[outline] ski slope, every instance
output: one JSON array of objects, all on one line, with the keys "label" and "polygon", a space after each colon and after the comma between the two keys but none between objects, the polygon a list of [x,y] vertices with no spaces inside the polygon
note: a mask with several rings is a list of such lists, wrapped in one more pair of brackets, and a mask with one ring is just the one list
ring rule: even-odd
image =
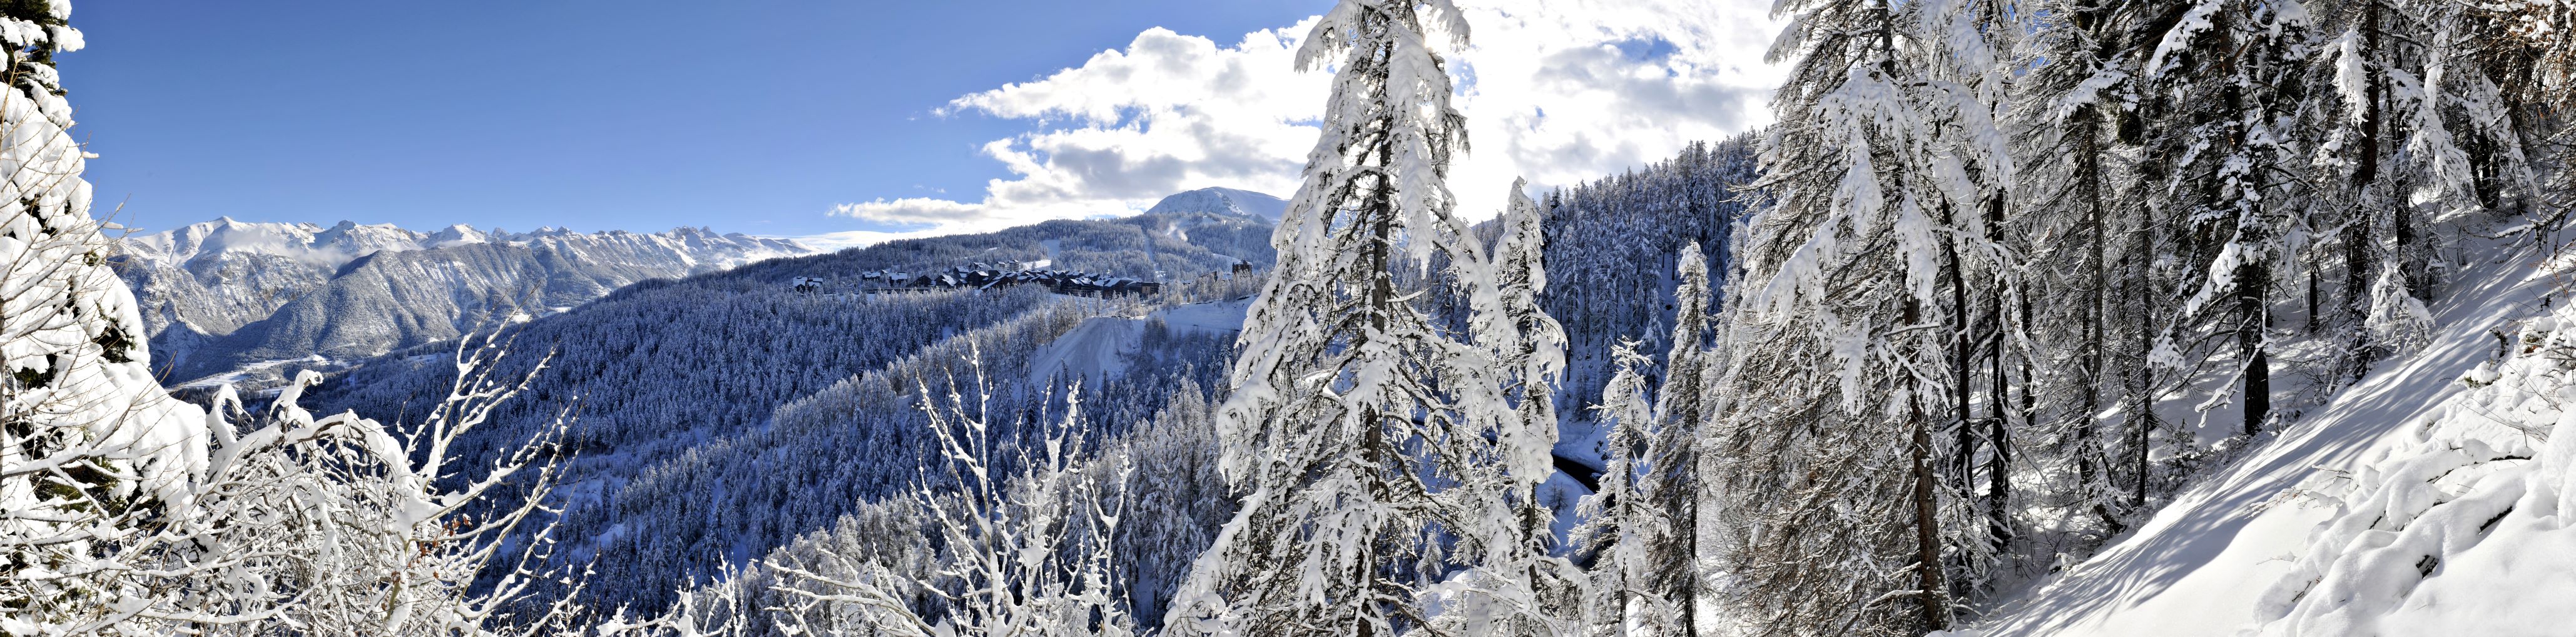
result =
[{"label": "ski slope", "polygon": [[1089,318],[1032,355],[1028,378],[1032,385],[1043,385],[1049,377],[1068,380],[1077,377],[1096,384],[1125,374],[1128,354],[1139,350],[1147,322],[1155,318],[1161,318],[1174,333],[1230,333],[1239,331],[1248,311],[1249,299],[1184,304],[1158,309],[1145,316],[1102,316]]},{"label": "ski slope", "polygon": [[2489,330],[2515,333],[2517,321],[2543,314],[2542,297],[2555,287],[2552,276],[2533,266],[2531,256],[2516,254],[2495,262],[2472,263],[2460,272],[2448,298],[2435,304],[2436,330],[2433,342],[2420,353],[2388,362],[2233,465],[2215,470],[2130,534],[2113,542],[2096,555],[2001,603],[1955,635],[2092,637],[2236,635],[2261,628],[2263,598],[2310,551],[2309,540],[2320,525],[2340,513],[2333,500],[2309,495],[2311,490],[2387,455],[2413,454],[2428,418],[2469,386],[2457,380],[2498,356],[2498,340]]}]

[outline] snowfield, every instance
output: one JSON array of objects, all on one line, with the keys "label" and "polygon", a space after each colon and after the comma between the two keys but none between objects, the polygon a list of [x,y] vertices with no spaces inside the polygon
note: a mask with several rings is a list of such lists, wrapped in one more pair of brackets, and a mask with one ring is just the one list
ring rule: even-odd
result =
[{"label": "snowfield", "polygon": [[1029,383],[1034,386],[1043,386],[1050,377],[1084,379],[1088,387],[1125,373],[1129,354],[1139,350],[1146,325],[1152,318],[1161,318],[1173,332],[1220,334],[1230,334],[1240,330],[1249,305],[1249,299],[1185,304],[1159,309],[1144,317],[1116,316],[1090,317],[1031,356]]},{"label": "snowfield", "polygon": [[[2402,605],[2346,608],[2345,617],[2387,615],[2412,621],[2263,625],[2288,612],[2293,599],[2316,609],[2345,604],[2351,592],[2308,587],[2319,569],[2301,567],[2321,526],[2340,517],[2363,516],[2360,526],[2390,526],[2383,511],[2361,508],[2347,515],[2340,504],[2355,484],[2403,462],[2447,449],[2466,424],[2491,412],[2472,408],[2492,391],[2473,392],[2462,376],[2496,363],[2500,340],[2491,330],[2513,335],[2523,321],[2546,313],[2543,300],[2563,273],[2536,267],[2519,253],[2496,262],[2476,262],[2461,271],[2450,297],[2434,305],[2439,329],[2425,351],[2390,361],[2231,466],[2216,469],[2127,536],[2115,540],[2090,559],[2001,602],[1986,617],[1950,635],[2151,636],[2264,634],[2371,635],[2479,634],[2488,635],[2567,634],[2563,617],[2576,600],[2576,539],[2565,532],[2534,533],[2529,526],[2500,525],[2472,564],[2423,564],[2430,578],[2414,571],[2421,556],[2409,555],[2407,578],[2380,578],[2373,584],[2401,589],[2377,598]],[[2452,494],[2428,494],[2407,507],[2419,512]],[[2345,547],[2330,543],[2312,549],[2327,563]],[[2517,431],[2487,425],[2485,436]],[[2359,539],[2385,545],[2389,533]],[[2563,519],[2538,522],[2543,527],[2565,527]],[[2553,614],[2561,619],[2544,623],[2522,623]],[[2475,543],[2475,537],[2455,537],[2451,544]]]}]

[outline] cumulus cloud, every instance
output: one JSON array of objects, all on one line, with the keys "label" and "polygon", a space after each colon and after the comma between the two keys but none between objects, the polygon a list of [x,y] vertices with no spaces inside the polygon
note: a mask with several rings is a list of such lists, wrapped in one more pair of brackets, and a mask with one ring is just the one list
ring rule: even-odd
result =
[{"label": "cumulus cloud", "polygon": [[[911,197],[840,205],[834,214],[908,230],[835,234],[852,242],[994,229],[1052,219],[1133,213],[1174,192],[1217,185],[1289,196],[1318,132],[1315,122],[1327,97],[1327,75],[1294,71],[1292,54],[1315,20],[1249,34],[1231,44],[1154,27],[1127,44],[1037,80],[958,97],[939,111],[948,116],[986,116],[1029,121],[1032,131],[985,144],[982,154],[1001,163],[1012,176],[989,181],[980,201]],[[1472,33],[1472,46],[1449,56],[1461,80],[1456,105],[1468,119],[1471,150],[1452,170],[1451,185],[1470,219],[1494,215],[1515,177],[1543,188],[1594,178],[1668,157],[1690,141],[1715,139],[1768,122],[1767,99],[1779,76],[1760,60],[1778,26],[1766,16],[1767,4],[1745,0],[1462,0]]]}]

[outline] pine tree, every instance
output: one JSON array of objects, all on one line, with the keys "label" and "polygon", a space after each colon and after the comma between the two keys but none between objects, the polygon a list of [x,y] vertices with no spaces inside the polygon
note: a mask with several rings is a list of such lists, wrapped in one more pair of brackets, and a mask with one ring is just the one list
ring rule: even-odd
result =
[{"label": "pine tree", "polygon": [[[1223,473],[1246,494],[1240,511],[1198,563],[1166,619],[1166,630],[1187,634],[1390,636],[1435,621],[1467,621],[1466,632],[1517,631],[1545,621],[1533,575],[1552,566],[1532,555],[1530,486],[1550,473],[1555,421],[1527,398],[1551,379],[1529,377],[1561,359],[1562,336],[1531,300],[1545,279],[1537,260],[1535,207],[1516,197],[1498,267],[1491,266],[1467,226],[1452,216],[1453,198],[1443,183],[1453,154],[1464,146],[1463,119],[1451,106],[1446,62],[1430,48],[1432,37],[1463,45],[1468,29],[1454,5],[1435,2],[1343,2],[1324,15],[1297,55],[1301,69],[1339,65],[1307,176],[1274,238],[1279,264],[1247,315],[1231,395],[1218,412]],[[1469,300],[1468,335],[1446,333],[1420,306],[1401,269],[1408,262],[1424,269],[1430,283],[1458,285]],[[1443,618],[1427,615],[1417,594],[1442,598]],[[1516,582],[1517,591],[1461,583]]]}]

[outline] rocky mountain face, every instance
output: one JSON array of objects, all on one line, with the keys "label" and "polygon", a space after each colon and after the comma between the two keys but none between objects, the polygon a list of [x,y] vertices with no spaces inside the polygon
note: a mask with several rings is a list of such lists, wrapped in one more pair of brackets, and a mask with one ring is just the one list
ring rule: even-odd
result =
[{"label": "rocky mountain face", "polygon": [[461,225],[423,233],[390,225],[247,223],[227,218],[125,239],[117,270],[138,295],[157,369],[173,384],[215,376],[236,377],[267,362],[301,359],[351,360],[446,338],[516,315],[544,315],[584,303],[633,282],[711,272],[769,258],[812,253],[793,241],[681,228],[659,233],[479,230]]}]

